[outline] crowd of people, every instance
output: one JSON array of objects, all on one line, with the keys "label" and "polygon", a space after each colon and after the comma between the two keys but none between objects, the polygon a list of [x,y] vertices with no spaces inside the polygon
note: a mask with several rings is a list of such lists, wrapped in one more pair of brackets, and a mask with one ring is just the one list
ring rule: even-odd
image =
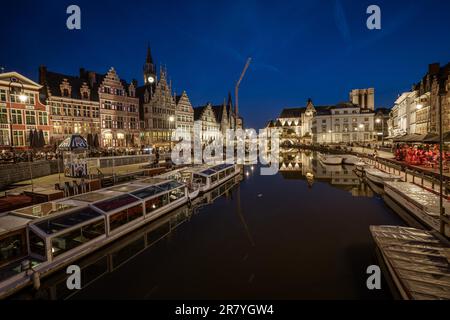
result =
[{"label": "crowd of people", "polygon": [[52,160],[57,159],[58,155],[54,152],[46,152],[24,151],[16,151],[14,152],[6,150],[2,150],[4,151],[0,151],[0,163],[12,163],[25,162],[43,160]]},{"label": "crowd of people", "polygon": [[[394,152],[396,160],[405,162],[412,165],[421,165],[429,167],[433,167],[439,164],[440,158],[440,153],[438,145],[409,145],[405,144],[403,145],[397,144]],[[443,152],[443,157],[444,165],[450,157],[450,152]]]}]

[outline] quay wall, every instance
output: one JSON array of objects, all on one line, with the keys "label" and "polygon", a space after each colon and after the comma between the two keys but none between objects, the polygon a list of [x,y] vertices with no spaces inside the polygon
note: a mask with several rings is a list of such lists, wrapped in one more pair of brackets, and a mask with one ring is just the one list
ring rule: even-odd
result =
[{"label": "quay wall", "polygon": [[[8,185],[22,181],[29,180],[30,178],[30,174],[32,174],[33,178],[36,178],[58,173],[58,165],[57,160],[53,160],[49,161],[45,160],[40,160],[31,162],[31,167],[29,162],[9,163],[0,165],[0,190],[5,189]],[[63,168],[62,160],[60,160],[60,168]]]},{"label": "quay wall", "polygon": [[[5,190],[9,185],[23,181],[30,180],[30,170],[32,173],[33,178],[37,178],[58,173],[59,171],[63,174],[63,161],[61,159],[58,167],[58,160],[43,160],[33,161],[31,164],[31,170],[28,162],[10,163],[0,164],[0,190]],[[89,161],[93,165],[99,168],[105,168],[144,163],[149,163],[149,161],[154,159],[154,156],[146,155],[137,155],[133,156],[113,157],[94,158],[90,158]]]}]

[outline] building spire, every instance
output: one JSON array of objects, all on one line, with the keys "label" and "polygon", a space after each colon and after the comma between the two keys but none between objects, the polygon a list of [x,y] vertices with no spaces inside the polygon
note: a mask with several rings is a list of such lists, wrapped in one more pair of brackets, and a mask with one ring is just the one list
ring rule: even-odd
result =
[{"label": "building spire", "polygon": [[153,64],[153,59],[151,53],[150,44],[148,44],[147,50],[146,63],[151,64]]},{"label": "building spire", "polygon": [[229,90],[228,97],[227,106],[229,107],[232,112],[233,103],[232,102],[232,96],[230,91]]}]

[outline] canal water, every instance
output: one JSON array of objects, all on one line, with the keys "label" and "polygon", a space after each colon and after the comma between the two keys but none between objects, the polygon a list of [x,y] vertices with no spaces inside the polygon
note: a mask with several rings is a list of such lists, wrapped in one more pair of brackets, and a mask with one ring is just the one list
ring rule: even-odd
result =
[{"label": "canal water", "polygon": [[196,200],[191,207],[184,206],[77,263],[82,269],[82,289],[78,291],[66,290],[66,273],[59,272],[44,280],[39,292],[23,291],[15,298],[62,299],[390,299],[391,295],[384,281],[380,291],[369,291],[366,286],[366,267],[376,264],[374,244],[369,233],[369,225],[403,225],[401,219],[384,204],[383,200],[372,192],[355,174],[352,167],[323,166],[312,153],[293,153],[285,155],[278,175],[261,177],[258,166],[245,166],[242,175]]}]

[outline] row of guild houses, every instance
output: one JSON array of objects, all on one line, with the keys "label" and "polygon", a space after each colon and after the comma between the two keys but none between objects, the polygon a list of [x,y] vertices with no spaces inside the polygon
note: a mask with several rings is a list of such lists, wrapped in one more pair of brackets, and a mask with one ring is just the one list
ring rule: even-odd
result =
[{"label": "row of guild houses", "polygon": [[443,67],[438,63],[429,64],[428,71],[418,83],[413,86],[411,90],[400,94],[391,111],[388,125],[389,131],[389,136],[394,139],[405,140],[414,135],[418,136],[435,135],[439,133],[440,122],[439,111],[442,110],[442,131],[445,133],[450,131],[450,62]]},{"label": "row of guild houses", "polygon": [[143,83],[140,87],[135,79],[130,82],[121,79],[115,68],[110,68],[105,74],[80,68],[78,75],[69,75],[49,70],[44,66],[39,67],[38,83],[16,72],[0,72],[0,148],[25,148],[29,145],[28,136],[30,130],[42,130],[47,145],[56,146],[66,138],[74,134],[89,136],[101,148],[125,149],[151,147],[170,148],[173,144],[173,135],[178,132],[177,140],[190,139],[193,133],[195,120],[201,122],[203,144],[216,139],[219,133],[236,127],[243,120],[236,115],[230,93],[227,101],[219,105],[208,104],[194,108],[191,103],[188,95],[185,90],[179,95],[175,94],[166,67],[160,67],[158,73],[149,46],[143,68]]}]

